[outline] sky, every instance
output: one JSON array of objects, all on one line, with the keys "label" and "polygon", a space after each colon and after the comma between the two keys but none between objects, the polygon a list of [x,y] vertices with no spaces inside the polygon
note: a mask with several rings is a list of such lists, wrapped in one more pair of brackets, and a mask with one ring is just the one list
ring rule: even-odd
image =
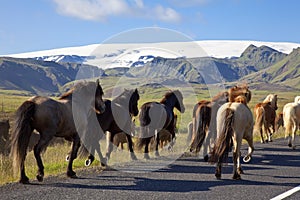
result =
[{"label": "sky", "polygon": [[150,0],[38,0],[2,0],[1,4],[0,19],[0,55],[28,52],[101,43],[125,31],[147,27],[158,27],[173,30],[181,33],[194,40],[249,40],[279,42],[291,42],[300,43],[300,11],[300,1],[296,0],[279,1],[273,0],[168,0],[162,1]]}]

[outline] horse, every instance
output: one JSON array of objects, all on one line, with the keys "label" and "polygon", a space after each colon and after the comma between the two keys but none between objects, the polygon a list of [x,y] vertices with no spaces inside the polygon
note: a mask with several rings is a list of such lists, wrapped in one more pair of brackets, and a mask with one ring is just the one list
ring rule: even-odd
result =
[{"label": "horse", "polygon": [[248,103],[251,99],[251,92],[245,84],[241,86],[234,86],[228,89],[227,91],[219,93],[219,94],[213,97],[211,101],[203,100],[199,101],[194,107],[193,111],[192,126],[193,126],[192,131],[192,141],[190,145],[190,152],[198,153],[203,145],[204,149],[203,150],[204,161],[208,161],[208,152],[211,151],[216,137],[216,118],[217,112],[221,105],[227,102],[243,101],[245,104],[246,100]]},{"label": "horse", "polygon": [[[285,104],[283,108],[283,118],[284,122],[283,122],[285,130],[285,138],[289,137],[288,138],[288,146],[293,148],[294,149],[296,148],[295,143],[295,139],[296,133],[299,128],[300,118],[300,105],[298,99],[297,100],[298,96],[295,99],[295,102]],[[291,135],[292,132],[292,137]]]},{"label": "horse", "polygon": [[[255,121],[254,130],[255,132],[259,131],[261,136],[261,143],[270,142],[272,142],[272,134],[276,131],[275,127],[276,111],[278,109],[277,104],[277,95],[275,94],[269,94],[264,100],[262,103],[259,103],[255,105],[254,110]],[[264,140],[263,133],[264,131],[267,136],[267,140]],[[272,131],[271,132],[270,127],[272,127]]]},{"label": "horse", "polygon": [[275,120],[275,127],[276,133],[277,133],[280,127],[284,127],[283,114],[283,112],[280,112],[277,116]]},{"label": "horse", "polygon": [[244,162],[248,162],[251,160],[253,151],[254,150],[253,143],[253,117],[251,112],[248,106],[244,103],[232,102],[234,103],[229,102],[222,105],[219,109],[217,113],[217,137],[210,159],[209,158],[210,163],[217,163],[215,175],[217,179],[221,179],[221,173],[222,163],[227,161],[229,151],[233,146],[233,179],[237,180],[241,179],[241,175],[243,172],[240,162],[240,157],[241,155],[240,150],[242,143],[242,139],[245,139],[248,143],[248,154],[243,158]]},{"label": "horse", "polygon": [[93,136],[94,137],[89,146],[84,146],[88,149],[82,149],[81,154],[84,155],[86,154],[87,150],[89,151],[89,155],[87,160],[85,161],[85,165],[87,166],[91,165],[95,158],[94,155],[95,151],[97,151],[98,155],[101,154],[100,150],[99,141],[102,137],[104,132],[106,134],[107,146],[106,157],[105,155],[106,161],[100,163],[106,166],[106,162],[110,159],[110,155],[113,149],[113,144],[114,138],[117,134],[122,132],[125,133],[129,151],[130,151],[130,156],[133,161],[137,159],[134,153],[133,146],[132,136],[134,131],[134,122],[132,122],[132,117],[137,116],[139,112],[138,107],[138,101],[140,97],[137,89],[127,90],[125,88],[124,92],[112,100],[107,99],[104,101],[106,108],[104,112],[100,114],[97,114],[97,120],[100,125],[101,129],[98,134]]},{"label": "horse", "polygon": [[141,134],[137,142],[137,146],[140,150],[144,144],[145,148],[144,149],[144,159],[150,159],[149,154],[149,144],[152,137],[155,137],[156,142],[155,147],[155,156],[159,156],[158,148],[160,135],[160,130],[164,129],[168,130],[172,136],[172,142],[175,138],[175,134],[174,119],[175,121],[174,112],[174,108],[175,108],[182,113],[184,113],[185,109],[183,102],[183,97],[182,93],[178,90],[173,90],[175,91],[170,91],[166,92],[163,98],[160,102],[147,102],[142,105],[140,109],[139,119],[140,123],[141,130]]},{"label": "horse", "polygon": [[102,98],[103,94],[102,88],[98,79],[96,82],[88,81],[76,83],[73,88],[72,88],[61,96],[58,100],[43,96],[34,96],[23,102],[16,112],[15,117],[15,124],[12,131],[11,140],[11,154],[13,161],[14,173],[19,169],[20,173],[20,178],[19,182],[25,184],[29,183],[29,179],[26,175],[25,170],[25,162],[29,140],[33,130],[39,131],[40,137],[38,142],[34,147],[34,155],[38,165],[37,180],[41,182],[44,176],[44,168],[40,153],[46,148],[53,137],[62,137],[72,142],[72,150],[66,173],[68,177],[73,178],[77,177],[72,168],[73,161],[77,156],[77,152],[80,145],[80,136],[84,136],[89,125],[88,118],[89,113],[102,113],[105,109],[105,105]]}]

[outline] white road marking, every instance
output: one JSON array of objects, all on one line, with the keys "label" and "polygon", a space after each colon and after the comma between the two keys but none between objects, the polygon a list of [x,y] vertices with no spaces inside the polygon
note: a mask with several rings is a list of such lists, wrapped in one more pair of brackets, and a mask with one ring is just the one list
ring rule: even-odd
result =
[{"label": "white road marking", "polygon": [[296,187],[281,194],[271,199],[272,200],[281,200],[299,191],[300,191],[300,185]]}]

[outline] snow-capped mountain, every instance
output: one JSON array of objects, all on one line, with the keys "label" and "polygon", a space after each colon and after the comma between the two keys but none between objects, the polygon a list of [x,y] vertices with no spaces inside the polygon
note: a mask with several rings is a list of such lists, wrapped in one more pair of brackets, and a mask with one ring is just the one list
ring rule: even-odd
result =
[{"label": "snow-capped mountain", "polygon": [[121,67],[143,66],[146,63],[152,60],[156,57],[173,58],[184,57],[188,58],[203,57],[207,56],[216,58],[237,57],[250,45],[260,46],[264,45],[272,48],[278,51],[288,54],[295,48],[300,47],[300,43],[276,42],[250,41],[220,40],[208,40],[206,41],[184,42],[146,43],[116,44],[95,44],[84,46],[63,48],[25,53],[6,55],[4,56],[23,58],[35,58],[39,60],[62,62],[68,62],[83,63],[97,66],[104,69],[108,68]]}]

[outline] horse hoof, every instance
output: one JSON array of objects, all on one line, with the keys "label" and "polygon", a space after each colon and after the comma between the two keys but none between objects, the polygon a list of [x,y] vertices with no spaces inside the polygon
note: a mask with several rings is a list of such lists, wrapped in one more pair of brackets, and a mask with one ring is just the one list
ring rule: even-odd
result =
[{"label": "horse hoof", "polygon": [[268,140],[265,140],[266,143],[268,143]]},{"label": "horse hoof", "polygon": [[238,175],[234,175],[233,177],[233,180],[241,180],[241,176],[237,174]]},{"label": "horse hoof", "polygon": [[296,146],[293,146],[292,149],[295,150],[296,148]]},{"label": "horse hoof", "polygon": [[37,175],[36,177],[39,182],[42,182],[43,180],[43,175]]},{"label": "horse hoof", "polygon": [[248,155],[244,157],[243,160],[246,164],[247,163],[251,161],[252,157]]},{"label": "horse hoof", "polygon": [[289,147],[292,147],[292,144],[288,144]]},{"label": "horse hoof", "polygon": [[85,162],[85,166],[87,167],[91,165],[92,163],[91,159],[87,159]]},{"label": "horse hoof", "polygon": [[217,180],[221,180],[221,175],[219,174],[215,174],[215,176]]},{"label": "horse hoof", "polygon": [[19,181],[19,183],[24,184],[29,184],[30,182],[29,183],[29,178],[27,177],[23,177],[25,178],[21,178]]},{"label": "horse hoof", "polygon": [[160,155],[158,151],[155,151],[155,157],[160,157]]},{"label": "horse hoof", "polygon": [[68,177],[71,178],[77,178],[76,173],[73,171],[68,171],[67,174]]},{"label": "horse hoof", "polygon": [[145,153],[144,155],[144,159],[149,160],[150,158],[148,153]]},{"label": "horse hoof", "polygon": [[68,154],[66,157],[66,158],[67,163],[70,159],[70,156]]},{"label": "horse hoof", "polygon": [[131,160],[137,160],[137,158],[135,154],[134,153],[130,153],[130,156]]},{"label": "horse hoof", "polygon": [[209,156],[207,155],[204,156],[204,161],[207,162],[208,162],[209,158]]}]

